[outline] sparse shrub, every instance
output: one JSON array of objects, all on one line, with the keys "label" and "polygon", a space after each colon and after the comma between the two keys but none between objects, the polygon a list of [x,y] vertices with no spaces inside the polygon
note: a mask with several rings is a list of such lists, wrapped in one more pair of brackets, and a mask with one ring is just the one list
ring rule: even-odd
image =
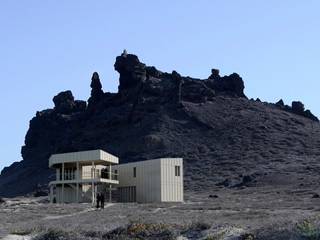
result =
[{"label": "sparse shrub", "polygon": [[246,234],[241,235],[241,240],[255,240],[256,239],[254,235],[250,233],[246,233]]},{"label": "sparse shrub", "polygon": [[225,233],[220,233],[216,235],[213,235],[207,236],[205,240],[223,240],[224,238]]},{"label": "sparse shrub", "polygon": [[79,239],[66,232],[59,230],[49,229],[51,230],[49,230],[45,232],[41,233],[34,238],[34,240],[68,240]]},{"label": "sparse shrub", "polygon": [[210,229],[211,226],[207,223],[203,222],[196,222],[192,223],[189,227],[188,226],[189,230],[198,231],[202,231]]},{"label": "sparse shrub", "polygon": [[307,220],[306,220],[301,223],[297,224],[297,229],[299,234],[303,239],[308,240],[320,240],[320,232],[319,230],[314,224]]},{"label": "sparse shrub", "polygon": [[127,229],[127,232],[129,236],[141,238],[147,239],[145,238],[169,239],[173,239],[173,234],[171,230],[170,232],[169,226],[165,224],[151,224],[138,223],[134,224],[130,224]]},{"label": "sparse shrub", "polygon": [[203,235],[204,235],[203,231],[210,229],[211,226],[207,223],[203,222],[194,222],[189,225],[185,226],[181,233],[182,234],[188,238],[192,238],[190,239],[204,237]]},{"label": "sparse shrub", "polygon": [[0,204],[6,203],[5,202],[5,201],[1,196],[0,198]]},{"label": "sparse shrub", "polygon": [[134,223],[130,223],[126,228],[120,227],[113,230],[103,235],[103,239],[150,239],[166,240],[175,239],[176,235],[173,231],[169,226],[170,225],[162,224],[156,224]]},{"label": "sparse shrub", "polygon": [[11,231],[10,230],[10,234],[23,236],[28,235],[30,235],[33,231],[30,229],[15,229]]}]

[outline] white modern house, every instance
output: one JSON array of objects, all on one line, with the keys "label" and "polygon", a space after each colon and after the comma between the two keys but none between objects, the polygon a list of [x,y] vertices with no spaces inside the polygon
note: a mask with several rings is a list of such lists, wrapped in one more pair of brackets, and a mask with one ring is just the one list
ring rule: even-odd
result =
[{"label": "white modern house", "polygon": [[75,152],[52,155],[49,159],[49,168],[56,168],[56,180],[49,183],[50,191],[50,198],[51,202],[63,203],[68,202],[87,202],[91,201],[94,205],[96,196],[98,192],[109,192],[109,198],[111,198],[111,191],[113,187],[119,184],[117,176],[112,169],[112,165],[118,164],[119,162],[118,158],[101,150],[94,150],[90,151]]},{"label": "white modern house", "polygon": [[56,168],[56,180],[49,183],[50,189],[50,201],[59,203],[80,202],[91,202],[95,205],[97,192],[108,196],[111,203],[113,189],[119,202],[139,202],[143,203],[152,202],[183,202],[183,159],[179,158],[162,158],[118,165],[120,159],[102,150],[87,151],[51,155],[49,162],[49,168]]}]

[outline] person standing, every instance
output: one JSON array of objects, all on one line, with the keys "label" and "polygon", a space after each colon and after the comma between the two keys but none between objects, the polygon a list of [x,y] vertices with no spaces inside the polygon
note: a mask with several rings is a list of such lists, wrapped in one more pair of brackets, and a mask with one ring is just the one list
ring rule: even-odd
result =
[{"label": "person standing", "polygon": [[96,197],[96,201],[97,203],[96,208],[99,208],[100,206],[101,196],[99,192]]},{"label": "person standing", "polygon": [[105,199],[104,193],[101,193],[100,199],[101,201],[101,208],[104,209],[104,205]]}]

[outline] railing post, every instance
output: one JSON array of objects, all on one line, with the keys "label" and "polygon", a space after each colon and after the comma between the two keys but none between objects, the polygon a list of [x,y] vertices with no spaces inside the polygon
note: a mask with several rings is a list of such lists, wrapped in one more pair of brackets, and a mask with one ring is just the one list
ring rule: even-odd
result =
[{"label": "railing post", "polygon": [[79,183],[80,179],[79,166],[79,162],[77,162],[76,165],[76,172],[77,170],[76,179],[76,200],[78,204],[79,202]]},{"label": "railing post", "polygon": [[62,166],[62,186],[61,199],[61,203],[64,203],[64,185],[65,175],[64,170],[65,172],[65,166],[63,161]]},{"label": "railing post", "polygon": [[92,204],[94,207],[95,201],[95,195],[94,182],[95,168],[93,160],[92,163],[92,172],[91,170],[92,174]]}]

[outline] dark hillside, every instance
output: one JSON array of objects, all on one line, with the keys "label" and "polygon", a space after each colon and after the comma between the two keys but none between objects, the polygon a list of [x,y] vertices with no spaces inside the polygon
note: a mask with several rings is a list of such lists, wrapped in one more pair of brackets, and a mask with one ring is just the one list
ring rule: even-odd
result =
[{"label": "dark hillside", "polygon": [[276,186],[285,185],[293,188],[306,186],[311,187],[319,182],[320,130],[318,119],[299,102],[294,102],[292,107],[286,106],[280,101],[276,104],[265,103],[248,99],[244,94],[244,84],[240,76],[235,73],[228,76],[221,77],[218,70],[213,69],[210,78],[203,80],[180,76],[177,72],[165,73],[141,63],[135,55],[124,54],[116,58],[115,68],[120,74],[119,93],[103,93],[98,73],[93,74],[91,85],[91,96],[88,102],[75,100],[70,90],[63,92],[54,97],[55,108],[38,112],[31,122],[22,151],[23,160],[4,169],[0,176],[0,196],[12,196],[30,193],[41,185],[45,186],[53,175],[48,168],[48,159],[51,154],[81,150],[102,149],[120,157],[122,163],[162,157],[183,157],[185,161],[185,185],[188,190],[204,190],[216,185],[224,187],[238,187],[272,185]]}]

